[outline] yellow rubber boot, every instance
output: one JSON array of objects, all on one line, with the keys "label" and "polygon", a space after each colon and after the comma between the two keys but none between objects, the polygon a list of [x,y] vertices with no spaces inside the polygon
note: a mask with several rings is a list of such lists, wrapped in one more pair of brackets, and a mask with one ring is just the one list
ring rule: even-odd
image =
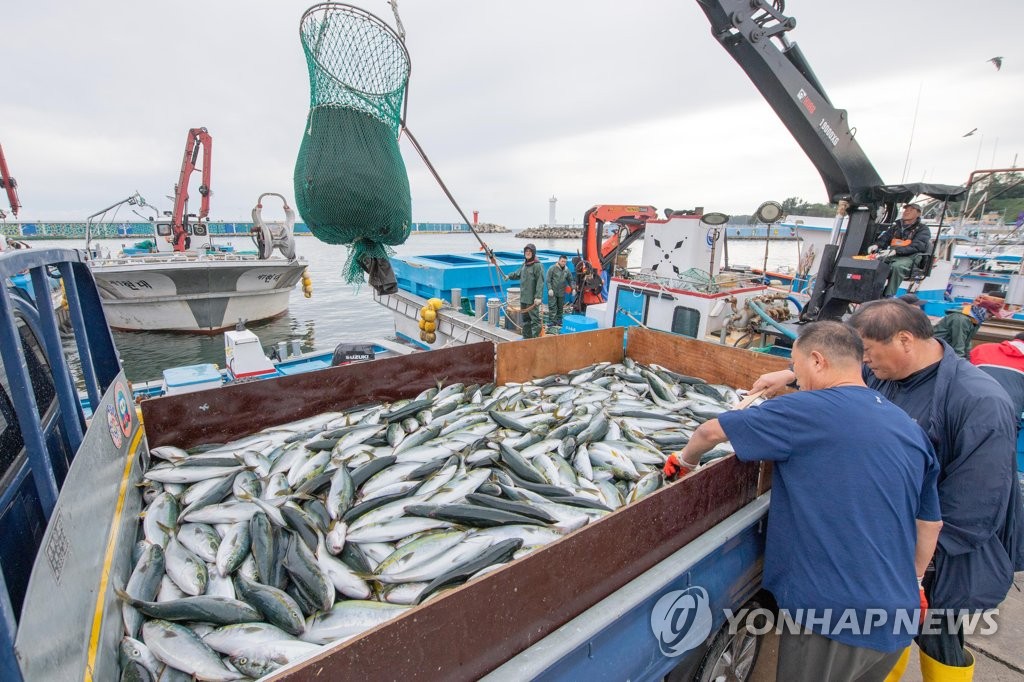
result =
[{"label": "yellow rubber boot", "polygon": [[965,654],[969,661],[969,665],[962,667],[956,667],[943,664],[930,657],[923,652],[919,652],[922,678],[925,682],[971,682],[974,672],[975,660],[971,652],[965,649]]},{"label": "yellow rubber boot", "polygon": [[897,682],[901,679],[908,664],[911,649],[908,645],[904,650],[894,666],[885,679],[884,682]]}]

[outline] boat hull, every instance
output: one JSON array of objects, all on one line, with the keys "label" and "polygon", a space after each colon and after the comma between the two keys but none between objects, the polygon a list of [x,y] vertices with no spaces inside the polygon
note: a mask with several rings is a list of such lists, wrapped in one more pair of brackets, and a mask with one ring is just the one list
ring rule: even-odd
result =
[{"label": "boat hull", "polygon": [[301,277],[306,265],[304,260],[267,259],[239,256],[229,256],[216,258],[189,256],[164,256],[101,260],[90,263],[98,287],[109,327],[123,330],[157,330],[214,333],[234,326],[240,319],[253,322],[279,316],[287,310],[291,290]]}]

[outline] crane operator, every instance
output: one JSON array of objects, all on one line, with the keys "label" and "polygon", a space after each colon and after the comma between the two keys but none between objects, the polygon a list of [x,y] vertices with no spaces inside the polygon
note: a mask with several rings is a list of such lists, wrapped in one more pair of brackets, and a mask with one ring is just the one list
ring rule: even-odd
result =
[{"label": "crane operator", "polygon": [[883,294],[887,298],[895,295],[904,279],[908,277],[918,256],[928,252],[931,238],[930,229],[920,221],[922,210],[918,204],[906,204],[903,208],[901,219],[882,232],[868,250],[869,254],[878,253],[890,266],[890,276]]}]

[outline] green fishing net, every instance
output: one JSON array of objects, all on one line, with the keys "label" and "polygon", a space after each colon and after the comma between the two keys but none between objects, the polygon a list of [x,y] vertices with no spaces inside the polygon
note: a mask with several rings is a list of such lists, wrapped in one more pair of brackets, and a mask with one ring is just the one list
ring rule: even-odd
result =
[{"label": "green fishing net", "polygon": [[352,245],[343,271],[348,282],[363,282],[363,273],[371,259],[385,259],[394,252],[388,246],[404,243],[410,234],[411,202],[408,176],[398,145],[403,103],[411,64],[405,46],[393,30],[378,18],[358,8],[339,3],[321,3],[307,10],[300,23],[300,34],[310,76],[310,108],[294,172],[294,186],[297,208],[314,236],[327,243]]}]

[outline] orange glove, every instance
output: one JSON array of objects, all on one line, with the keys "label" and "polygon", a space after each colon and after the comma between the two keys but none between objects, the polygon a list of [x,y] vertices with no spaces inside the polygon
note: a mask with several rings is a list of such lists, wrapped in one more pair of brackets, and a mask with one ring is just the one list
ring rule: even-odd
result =
[{"label": "orange glove", "polygon": [[696,469],[698,465],[692,465],[682,460],[678,452],[668,457],[663,467],[663,473],[666,479],[672,479],[682,472],[684,475]]},{"label": "orange glove", "polygon": [[927,608],[928,610],[929,605],[922,583],[921,579],[918,578],[920,606],[920,624],[924,624]]}]

